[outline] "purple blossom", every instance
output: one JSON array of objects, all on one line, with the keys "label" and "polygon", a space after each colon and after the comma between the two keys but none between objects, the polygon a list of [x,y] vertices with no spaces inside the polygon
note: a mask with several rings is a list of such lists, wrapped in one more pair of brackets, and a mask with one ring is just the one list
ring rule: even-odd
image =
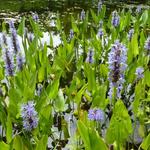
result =
[{"label": "purple blossom", "polygon": [[128,34],[128,38],[130,42],[132,38],[134,33],[134,29],[130,29]]},{"label": "purple blossom", "polygon": [[145,42],[144,48],[147,50],[148,50],[148,55],[150,52],[150,35]]},{"label": "purple blossom", "polygon": [[126,47],[117,40],[116,40],[111,49],[111,50],[108,55],[109,72],[109,77],[110,85],[109,83],[110,88],[109,92],[108,95],[109,93],[109,98],[111,99],[113,94],[114,88],[116,88],[117,92],[116,94],[117,98],[121,98],[121,91],[123,88],[123,83],[125,82],[124,75],[125,71],[127,67],[126,61],[127,59],[127,51]]},{"label": "purple blossom", "polygon": [[34,38],[34,34],[30,32],[27,34],[27,37],[30,43],[31,42],[32,42]]},{"label": "purple blossom", "polygon": [[117,12],[118,11],[113,11],[112,14],[112,25],[115,27],[119,26],[120,21],[120,17]]},{"label": "purple blossom", "polygon": [[89,50],[86,60],[86,62],[91,63],[93,63],[93,51],[91,50]]},{"label": "purple blossom", "polygon": [[12,46],[14,50],[14,51],[17,55],[17,51],[18,53],[20,51],[20,47],[17,35],[17,32],[14,25],[13,21],[10,21],[9,24],[9,26],[12,38]]},{"label": "purple blossom", "polygon": [[137,79],[142,79],[144,76],[143,72],[144,74],[144,68],[143,67],[139,67],[137,68],[136,69],[135,75],[137,76]]},{"label": "purple blossom", "polygon": [[14,58],[13,54],[9,49],[5,48],[3,48],[4,56],[4,62],[5,66],[4,64],[5,70],[5,75],[8,76],[14,76]]},{"label": "purple blossom", "polygon": [[70,35],[69,36],[71,40],[74,36],[74,32],[72,28],[70,31]]},{"label": "purple blossom", "polygon": [[7,76],[14,76],[14,56],[12,52],[8,47],[7,40],[5,33],[3,33],[2,36],[2,46],[3,58],[4,62],[5,74]]},{"label": "purple blossom", "polygon": [[98,33],[99,34],[97,34],[99,38],[103,38],[101,37],[105,34],[104,33],[102,28],[99,28]]},{"label": "purple blossom", "polygon": [[102,1],[100,0],[98,3],[98,14],[99,14],[102,8]]},{"label": "purple blossom", "polygon": [[23,68],[23,66],[25,62],[25,60],[22,54],[21,53],[17,53],[16,60],[17,68],[20,72]]},{"label": "purple blossom", "polygon": [[35,105],[33,101],[28,101],[27,103],[22,105],[21,108],[21,116],[23,119],[23,128],[27,131],[31,131],[37,127],[38,126],[38,122],[39,118],[38,120],[38,115],[35,109]]},{"label": "purple blossom", "polygon": [[102,110],[98,109],[90,109],[88,113],[88,118],[91,120],[97,121],[101,121],[104,120],[104,112]]},{"label": "purple blossom", "polygon": [[35,22],[38,22],[39,21],[39,17],[37,13],[32,13],[32,17]]},{"label": "purple blossom", "polygon": [[80,20],[83,21],[85,18],[85,11],[83,9],[81,12]]}]

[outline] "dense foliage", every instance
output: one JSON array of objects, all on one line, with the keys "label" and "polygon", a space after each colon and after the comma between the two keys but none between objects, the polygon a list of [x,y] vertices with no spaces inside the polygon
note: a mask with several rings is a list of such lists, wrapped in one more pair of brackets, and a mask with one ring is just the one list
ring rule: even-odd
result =
[{"label": "dense foliage", "polygon": [[99,3],[97,13],[92,10],[88,12],[82,11],[78,18],[71,17],[71,24],[72,28],[69,35],[65,33],[63,26],[58,16],[56,23],[57,30],[61,39],[61,43],[55,47],[51,31],[48,37],[49,42],[42,43],[42,38],[45,33],[42,32],[38,23],[38,16],[29,17],[30,27],[26,28],[26,20],[23,16],[17,31],[12,20],[9,23],[9,30],[5,21],[2,26],[0,56],[0,119],[0,149],[5,150],[13,149],[18,150],[34,149],[38,150],[51,149],[60,149],[64,148],[74,150],[78,149],[95,150],[105,150],[114,148],[118,150],[127,149],[142,149],[146,150],[150,149],[150,39],[149,35],[150,29],[150,9],[141,10],[140,6],[137,10],[130,10],[114,11],[106,20],[106,7]]}]

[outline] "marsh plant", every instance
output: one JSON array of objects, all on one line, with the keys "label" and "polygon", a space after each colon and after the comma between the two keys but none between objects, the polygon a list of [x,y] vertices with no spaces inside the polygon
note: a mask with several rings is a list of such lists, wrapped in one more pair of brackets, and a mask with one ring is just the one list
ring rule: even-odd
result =
[{"label": "marsh plant", "polygon": [[120,150],[141,149],[146,150],[150,149],[150,51],[150,9],[127,10],[113,11],[110,15],[110,17],[106,17],[106,6],[100,1],[98,5],[98,11],[91,10],[89,11],[82,10],[78,17],[71,15],[71,26],[70,33],[66,33],[62,23],[58,16],[55,24],[62,43],[55,47],[52,32],[49,32],[47,38],[50,42],[41,42],[45,33],[42,30],[39,25],[40,20],[36,13],[27,19],[29,23],[27,28],[27,20],[24,16],[18,26],[12,20],[9,23],[3,22],[2,32],[0,35],[1,42],[0,49],[0,142],[0,149],[5,150],[15,149],[16,150],[33,150],[60,149],[79,150],[83,149],[90,150],[104,150],[113,149]]}]

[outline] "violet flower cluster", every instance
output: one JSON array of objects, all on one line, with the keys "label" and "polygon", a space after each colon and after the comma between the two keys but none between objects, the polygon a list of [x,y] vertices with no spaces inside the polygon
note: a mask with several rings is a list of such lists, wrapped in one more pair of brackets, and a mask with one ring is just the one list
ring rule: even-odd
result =
[{"label": "violet flower cluster", "polygon": [[29,132],[36,128],[38,125],[38,120],[39,122],[38,115],[35,109],[35,105],[33,101],[28,101],[27,103],[22,105],[21,108],[21,116],[23,119],[23,128],[27,131]]},{"label": "violet flower cluster", "polygon": [[114,93],[114,88],[116,88],[116,95],[114,95],[118,98],[121,98],[121,90],[123,89],[123,85],[125,81],[124,76],[125,71],[127,67],[126,61],[127,59],[127,50],[125,46],[117,40],[116,40],[111,49],[111,50],[108,55],[109,72],[109,78],[110,84],[109,82],[110,89],[108,95],[109,93],[109,97],[111,100]]},{"label": "violet flower cluster", "polygon": [[10,51],[10,50],[7,43],[8,42],[8,38],[7,40],[6,36],[4,32],[2,35],[2,41],[1,45],[3,54],[4,65],[5,71],[5,75],[8,76],[14,76],[14,56],[12,51]]},{"label": "violet flower cluster", "polygon": [[74,35],[74,33],[73,29],[70,29],[70,34],[69,35],[70,39],[73,39]]},{"label": "violet flower cluster", "polygon": [[130,42],[132,38],[134,33],[134,29],[130,29],[128,34],[128,38]]},{"label": "violet flower cluster", "polygon": [[98,32],[97,34],[99,38],[103,38],[102,37],[104,34],[102,26],[103,28],[103,23],[102,19],[99,23],[99,27]]},{"label": "violet flower cluster", "polygon": [[144,48],[147,50],[147,54],[150,55],[150,35],[145,42]]},{"label": "violet flower cluster", "polygon": [[137,68],[136,69],[135,75],[136,75],[138,80],[143,78],[144,76],[143,72],[144,74],[144,68],[143,67],[139,67]]},{"label": "violet flower cluster", "polygon": [[3,57],[4,55],[4,62],[5,66],[4,64],[5,70],[5,75],[8,76],[14,76],[14,59],[13,54],[9,49],[5,48],[3,48],[4,53]]},{"label": "violet flower cluster", "polygon": [[23,68],[23,65],[25,61],[25,58],[24,60],[23,56],[21,52],[21,48],[20,47],[18,38],[16,29],[13,22],[11,20],[9,23],[9,26],[12,38],[12,47],[14,51],[14,52],[16,55],[16,62],[17,68],[20,72]]},{"label": "violet flower cluster", "polygon": [[114,27],[118,27],[120,23],[120,17],[117,12],[118,11],[113,11],[112,14],[112,22],[111,22]]},{"label": "violet flower cluster", "polygon": [[39,21],[39,17],[37,13],[32,13],[32,17],[35,22],[38,22]]},{"label": "violet flower cluster", "polygon": [[15,22],[11,21],[9,23],[10,32],[12,37],[12,46],[14,50],[14,51],[17,55],[17,51],[18,52],[21,50],[20,47],[17,35],[17,32],[15,28],[14,23]]},{"label": "violet flower cluster", "polygon": [[91,50],[90,49],[87,55],[86,62],[89,63],[93,63],[94,62],[93,57],[93,51]]},{"label": "violet flower cluster", "polygon": [[80,20],[83,21],[85,18],[85,13],[84,8],[81,12]]},{"label": "violet flower cluster", "polygon": [[104,112],[102,110],[98,109],[90,109],[88,112],[88,116],[89,120],[97,121],[101,121],[104,120]]}]

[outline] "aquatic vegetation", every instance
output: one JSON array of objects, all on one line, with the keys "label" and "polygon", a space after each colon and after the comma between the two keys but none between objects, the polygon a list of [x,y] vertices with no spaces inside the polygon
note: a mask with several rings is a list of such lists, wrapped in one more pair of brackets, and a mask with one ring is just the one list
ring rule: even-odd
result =
[{"label": "aquatic vegetation", "polygon": [[4,21],[2,31],[0,35],[0,72],[0,126],[2,133],[0,131],[0,148],[21,150],[26,149],[32,150],[37,149],[41,150],[50,149],[78,149],[95,150],[104,149],[102,150],[115,149],[119,150],[126,149],[140,149],[148,150],[150,146],[149,142],[150,128],[150,77],[150,62],[149,58],[150,44],[149,30],[150,26],[150,11],[147,9],[142,9],[140,13],[136,14],[133,11],[124,9],[111,12],[110,16],[106,17],[107,10],[105,5],[99,2],[98,7],[98,12],[92,9],[89,11],[82,10],[77,16],[71,15],[70,31],[66,31],[58,15],[56,19],[55,25],[60,42],[56,44],[57,39],[53,37],[54,33],[51,30],[44,32],[39,24],[40,20],[37,16],[31,16],[28,18],[22,17],[19,25],[11,21],[8,23]]},{"label": "aquatic vegetation", "polygon": [[135,76],[136,74],[137,78],[138,79],[142,79],[144,77],[143,72],[144,74],[144,70],[143,67],[140,67],[136,68]]},{"label": "aquatic vegetation", "polygon": [[116,27],[118,26],[120,22],[120,18],[117,12],[118,11],[114,11],[113,13],[112,11],[112,24],[115,28]]},{"label": "aquatic vegetation", "polygon": [[147,50],[147,54],[149,54],[150,48],[150,38],[149,36],[145,42],[144,48]]},{"label": "aquatic vegetation", "polygon": [[120,98],[121,98],[121,90],[123,89],[123,85],[125,81],[124,76],[125,71],[127,67],[126,61],[127,59],[127,50],[125,46],[117,40],[116,40],[111,49],[110,54],[109,52],[108,57],[109,71],[110,69],[109,73],[110,89],[109,93],[109,97],[112,98],[113,92],[115,87],[117,89],[117,93],[116,93],[115,97]]},{"label": "aquatic vegetation", "polygon": [[37,111],[36,113],[34,106],[35,108],[35,105],[33,101],[28,101],[27,104],[23,104],[21,107],[21,116],[23,119],[23,127],[26,131],[30,131],[36,128],[38,124],[38,118]]},{"label": "aquatic vegetation", "polygon": [[104,119],[104,114],[102,110],[98,109],[90,109],[88,114],[88,118],[91,120],[100,121]]}]

